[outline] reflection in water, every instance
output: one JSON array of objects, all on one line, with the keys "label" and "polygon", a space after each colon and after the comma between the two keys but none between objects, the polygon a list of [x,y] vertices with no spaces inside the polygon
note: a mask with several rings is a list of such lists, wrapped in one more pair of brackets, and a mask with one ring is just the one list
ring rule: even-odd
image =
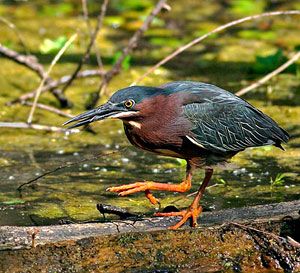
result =
[{"label": "reflection in water", "polygon": [[[121,198],[105,191],[107,187],[144,180],[155,180],[163,182],[179,183],[184,176],[184,167],[176,159],[160,157],[129,147],[122,149],[115,145],[106,145],[102,146],[91,146],[69,152],[59,150],[55,152],[49,151],[1,151],[1,158],[7,158],[7,166],[1,167],[0,190],[0,224],[21,225],[57,223],[59,219],[66,219],[76,221],[93,220],[102,218],[96,208],[97,203],[109,204],[123,207],[133,212],[151,215],[156,209],[145,199],[143,193]],[[280,159],[275,148],[271,148],[271,151],[264,151],[260,148],[245,151],[243,155],[236,157],[230,169],[219,169],[203,199],[204,209],[210,210],[292,200],[298,199],[300,195],[299,176],[299,165],[294,165],[287,159]],[[57,168],[58,166],[88,158],[98,150],[110,152],[116,149],[119,152],[101,157],[97,160],[89,161],[60,170],[24,187],[20,196],[16,188],[23,183],[47,170]],[[161,199],[162,207],[173,205],[180,208],[189,205],[193,196],[186,194],[157,192],[156,195]],[[279,173],[289,173],[282,186],[270,188],[270,178],[274,177]],[[196,191],[202,178],[203,172],[196,173],[190,193]]]}]

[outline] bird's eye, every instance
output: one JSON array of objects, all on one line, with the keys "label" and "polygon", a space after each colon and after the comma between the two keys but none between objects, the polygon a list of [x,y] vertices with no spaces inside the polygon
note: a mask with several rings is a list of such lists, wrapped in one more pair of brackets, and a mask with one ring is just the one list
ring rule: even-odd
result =
[{"label": "bird's eye", "polygon": [[124,103],[124,106],[128,109],[132,108],[133,107],[135,103],[134,100],[130,99],[128,101],[127,99]]}]

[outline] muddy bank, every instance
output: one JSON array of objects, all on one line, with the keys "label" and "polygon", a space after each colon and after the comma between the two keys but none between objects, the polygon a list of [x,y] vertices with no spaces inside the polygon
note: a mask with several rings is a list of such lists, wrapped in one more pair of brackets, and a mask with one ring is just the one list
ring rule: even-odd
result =
[{"label": "muddy bank", "polygon": [[159,269],[163,272],[213,272],[225,269],[234,272],[290,272],[300,270],[299,242],[300,219],[299,221],[300,201],[295,201],[269,205],[203,213],[199,228],[194,229],[186,228],[176,231],[166,230],[166,227],[176,222],[176,218],[152,218],[135,220],[125,220],[106,223],[94,223],[53,226],[29,227],[0,227],[0,268],[1,272],[130,272],[151,272],[155,269]]}]

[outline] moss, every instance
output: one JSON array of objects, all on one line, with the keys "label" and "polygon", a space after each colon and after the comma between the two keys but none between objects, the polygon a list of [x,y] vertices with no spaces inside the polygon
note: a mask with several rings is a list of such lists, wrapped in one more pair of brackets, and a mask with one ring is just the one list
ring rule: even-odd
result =
[{"label": "moss", "polygon": [[[91,219],[100,217],[95,207],[96,203],[106,203],[126,208],[133,212],[150,215],[157,209],[151,205],[142,193],[120,198],[115,194],[104,192],[107,187],[138,181],[151,180],[174,183],[179,183],[185,175],[184,167],[179,165],[175,160],[161,157],[139,151],[131,147],[124,151],[117,147],[130,146],[124,135],[121,122],[105,121],[93,125],[96,135],[85,132],[69,135],[29,130],[1,129],[0,140],[1,158],[0,202],[20,199],[16,188],[23,183],[35,177],[42,172],[54,169],[69,162],[79,161],[96,153],[103,153],[102,157],[58,171],[24,188],[22,192],[22,201],[31,205],[26,208],[26,213],[48,217],[48,212],[52,218],[71,217],[76,220]],[[299,198],[299,166],[298,161],[300,153],[299,125],[300,105],[299,81],[297,75],[284,73],[277,76],[265,85],[246,94],[244,98],[269,115],[294,136],[286,146],[285,152],[275,148],[260,148],[243,151],[233,159],[235,169],[216,169],[211,185],[218,183],[218,178],[227,181],[227,186],[214,186],[207,191],[202,201],[206,209],[221,208],[278,201],[284,198],[288,200]],[[286,55],[299,43],[299,26],[297,17],[290,16],[288,20],[283,16],[274,18],[268,30],[264,30],[260,22],[250,22],[222,33],[192,48],[157,70],[139,84],[148,85],[159,85],[172,80],[193,80],[210,82],[233,91],[249,84],[260,77],[249,73],[256,55],[266,54],[281,47]],[[221,24],[231,16],[217,0],[207,3],[188,0],[185,6],[179,1],[174,1],[171,12],[163,14],[160,19],[166,22],[166,26],[154,25],[146,34],[145,38],[132,56],[132,67],[112,80],[107,95],[102,97],[99,103],[103,103],[114,91],[129,85],[141,75],[153,64],[171,52],[176,41],[182,44]],[[51,75],[54,79],[72,73],[88,42],[85,25],[79,17],[67,14],[63,17],[42,16],[40,8],[28,2],[16,5],[0,5],[0,14],[14,22],[24,37],[27,46],[47,68],[54,55],[40,55],[38,48],[45,38],[54,39],[62,35],[69,37],[76,30],[79,34],[79,39],[55,66]],[[0,101],[0,121],[25,121],[30,110],[28,106],[15,105],[11,107],[5,106],[6,102],[34,89],[39,85],[40,79],[31,71],[6,59],[1,58],[2,69],[0,79],[1,92]],[[121,26],[113,28],[110,22],[106,23],[97,39],[97,43],[101,48],[105,69],[109,69],[113,55],[126,41],[131,34],[126,28],[133,30],[140,25],[141,18],[146,12],[133,11],[115,15],[119,18],[106,18],[117,20]],[[82,112],[89,96],[99,84],[99,78],[77,79],[68,90],[66,94],[74,104],[73,110],[63,110],[75,114]],[[186,194],[155,192],[163,207],[173,205],[179,208],[187,207],[194,197]],[[37,108],[34,118],[34,122],[59,126],[67,119]],[[19,51],[23,50],[15,33],[6,27],[1,27],[0,34],[3,43]],[[270,177],[275,177],[279,173],[289,173],[286,185],[271,191],[269,184]],[[49,92],[41,95],[39,102],[59,107],[58,103]],[[203,172],[200,171],[194,175],[191,192],[196,192],[203,177]],[[149,38],[162,38],[161,36],[173,37],[168,45],[168,39],[162,44],[153,44]],[[94,53],[90,60],[83,69],[92,69],[97,68]],[[288,9],[295,5],[292,0],[283,4],[283,9]],[[245,169],[244,173],[236,175],[234,171],[238,169]],[[267,33],[267,39],[253,39],[256,34],[262,38]],[[92,25],[97,20],[91,15]],[[105,155],[116,150],[115,154]],[[73,13],[78,14],[82,11],[78,10]]]}]

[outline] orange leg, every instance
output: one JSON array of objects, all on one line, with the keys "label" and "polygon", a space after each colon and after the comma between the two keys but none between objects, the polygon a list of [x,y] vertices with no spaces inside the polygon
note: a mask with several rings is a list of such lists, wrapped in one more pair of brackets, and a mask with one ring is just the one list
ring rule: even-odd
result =
[{"label": "orange leg", "polygon": [[144,191],[146,196],[152,204],[156,204],[160,201],[152,195],[151,190],[171,191],[174,192],[184,192],[188,191],[191,187],[192,173],[193,168],[188,164],[187,167],[187,171],[186,178],[182,183],[178,184],[171,184],[161,183],[149,181],[142,182],[138,182],[131,184],[108,188],[107,191],[113,192],[117,192],[119,196],[125,196],[130,194],[139,192]]},{"label": "orange leg", "polygon": [[197,219],[199,215],[200,215],[202,211],[202,207],[199,204],[200,200],[203,195],[204,191],[210,180],[213,173],[213,169],[206,169],[205,172],[205,177],[198,191],[196,196],[191,204],[188,209],[178,212],[160,213],[160,212],[153,214],[156,216],[181,216],[182,218],[178,223],[173,226],[169,227],[169,229],[177,229],[183,225],[190,217],[192,221],[192,225],[194,228],[197,224]]}]

